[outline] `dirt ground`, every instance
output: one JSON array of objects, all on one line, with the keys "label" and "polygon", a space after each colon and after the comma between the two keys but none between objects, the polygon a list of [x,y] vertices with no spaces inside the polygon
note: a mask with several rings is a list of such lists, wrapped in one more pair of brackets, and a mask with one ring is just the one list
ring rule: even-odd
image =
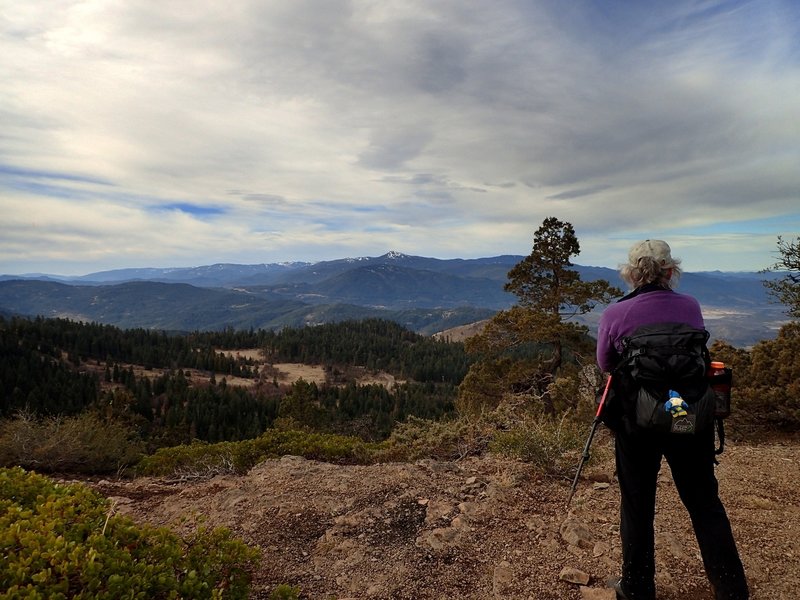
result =
[{"label": "dirt ground", "polygon": [[[298,585],[306,599],[556,599],[613,600],[613,593],[603,587],[607,577],[617,574],[620,553],[618,534],[618,492],[609,461],[586,470],[569,512],[564,509],[570,482],[535,476],[525,464],[492,456],[455,462],[425,462],[363,466],[338,466],[291,457],[261,463],[243,477],[221,476],[204,482],[173,484],[157,479],[95,483],[98,490],[115,500],[117,511],[141,521],[182,530],[199,524],[228,526],[248,543],[261,547],[264,559],[254,581],[252,598],[265,598],[280,583]],[[754,600],[794,600],[800,593],[800,445],[740,446],[729,444],[717,470],[722,497],[733,525]],[[660,480],[656,522],[659,600],[712,599],[689,521],[665,463]],[[585,586],[562,579],[580,580],[585,575],[589,580]]]}]

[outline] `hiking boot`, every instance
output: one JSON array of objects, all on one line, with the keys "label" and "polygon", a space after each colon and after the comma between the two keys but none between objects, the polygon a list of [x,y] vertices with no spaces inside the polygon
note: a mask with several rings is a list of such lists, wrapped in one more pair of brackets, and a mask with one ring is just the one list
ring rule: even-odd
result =
[{"label": "hiking boot", "polygon": [[607,582],[607,587],[613,589],[616,593],[616,600],[630,600],[623,590],[620,577],[612,577]]},{"label": "hiking boot", "polygon": [[643,596],[639,595],[633,596],[628,592],[624,591],[621,580],[621,577],[614,577],[607,580],[607,587],[613,589],[616,594],[616,600],[655,600],[655,594]]}]

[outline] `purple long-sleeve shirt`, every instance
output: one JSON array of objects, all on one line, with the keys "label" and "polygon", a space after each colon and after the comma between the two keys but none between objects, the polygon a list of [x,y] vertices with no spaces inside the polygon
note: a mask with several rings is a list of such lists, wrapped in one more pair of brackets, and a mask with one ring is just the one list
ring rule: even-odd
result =
[{"label": "purple long-sleeve shirt", "polygon": [[596,355],[598,364],[602,371],[609,372],[613,370],[620,358],[622,338],[630,335],[641,326],[660,323],[683,323],[699,329],[705,328],[700,306],[696,298],[664,289],[656,289],[638,294],[612,305],[605,309],[599,322]]}]

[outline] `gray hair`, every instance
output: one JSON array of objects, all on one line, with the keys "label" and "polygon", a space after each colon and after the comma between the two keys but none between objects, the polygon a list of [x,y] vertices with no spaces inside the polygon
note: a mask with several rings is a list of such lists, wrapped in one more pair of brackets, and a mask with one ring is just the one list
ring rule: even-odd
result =
[{"label": "gray hair", "polygon": [[635,289],[647,284],[657,284],[672,290],[676,286],[682,273],[680,266],[680,259],[674,259],[670,256],[667,262],[651,256],[640,256],[634,264],[628,263],[620,266],[619,271],[620,276],[631,288]]}]

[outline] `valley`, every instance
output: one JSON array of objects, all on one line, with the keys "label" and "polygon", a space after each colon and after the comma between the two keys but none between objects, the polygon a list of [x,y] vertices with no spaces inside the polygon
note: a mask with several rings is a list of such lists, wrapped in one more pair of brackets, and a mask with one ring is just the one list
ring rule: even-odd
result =
[{"label": "valley", "polygon": [[[267,265],[215,265],[178,269],[125,269],[69,278],[50,276],[0,276],[0,313],[65,318],[124,327],[182,331],[237,329],[280,329],[355,319],[378,318],[390,320],[419,333],[430,335],[481,321],[512,305],[515,297],[503,289],[509,270],[524,257],[516,256],[442,260],[390,252],[382,256],[332,260],[319,263],[291,263]],[[762,281],[769,273],[685,273],[677,290],[696,296],[703,307],[713,339],[723,339],[736,346],[749,347],[762,339],[770,339],[787,319],[781,306],[771,303]],[[613,285],[621,285],[616,272],[610,268],[574,266],[584,280],[606,279]],[[580,318],[593,334],[602,305]]]}]

